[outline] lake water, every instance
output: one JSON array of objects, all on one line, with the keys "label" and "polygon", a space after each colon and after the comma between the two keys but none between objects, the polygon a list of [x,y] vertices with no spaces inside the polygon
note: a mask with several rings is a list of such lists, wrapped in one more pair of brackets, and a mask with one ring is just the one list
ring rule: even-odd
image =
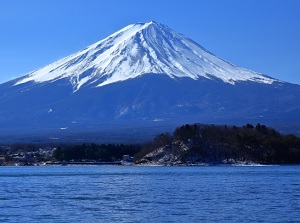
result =
[{"label": "lake water", "polygon": [[138,222],[300,222],[300,166],[248,166],[241,167],[223,166],[201,167],[157,167],[123,166],[48,166],[44,167],[0,167],[0,222]]}]

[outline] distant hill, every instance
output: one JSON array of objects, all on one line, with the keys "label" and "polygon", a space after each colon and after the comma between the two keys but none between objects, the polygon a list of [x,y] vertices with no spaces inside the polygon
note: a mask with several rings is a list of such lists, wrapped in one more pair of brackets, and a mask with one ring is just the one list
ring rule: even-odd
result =
[{"label": "distant hill", "polygon": [[135,157],[136,163],[144,165],[179,165],[236,164],[300,164],[300,138],[293,135],[282,135],[273,129],[259,124],[255,126],[248,124],[242,127],[230,126],[203,125],[197,124],[192,125],[185,125],[177,128],[172,135],[166,133],[158,136],[151,142],[146,145]]}]

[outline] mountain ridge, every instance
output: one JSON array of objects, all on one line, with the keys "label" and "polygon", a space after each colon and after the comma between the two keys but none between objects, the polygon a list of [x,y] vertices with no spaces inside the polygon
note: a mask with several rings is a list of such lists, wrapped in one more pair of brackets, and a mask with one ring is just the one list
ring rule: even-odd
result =
[{"label": "mountain ridge", "polygon": [[12,135],[30,135],[41,134],[45,137],[59,139],[67,138],[76,133],[76,138],[95,139],[103,139],[100,135],[110,138],[151,138],[156,134],[186,123],[228,124],[261,123],[281,129],[285,129],[299,134],[300,118],[300,86],[275,79],[234,65],[215,56],[195,42],[163,25],[154,22],[146,23],[132,24],[116,32],[104,39],[80,51],[17,79],[4,83],[0,85],[0,113],[0,134],[5,136],[8,132]]},{"label": "mountain ridge", "polygon": [[109,84],[137,77],[148,73],[165,74],[172,78],[188,77],[196,80],[201,77],[209,79],[213,78],[217,78],[229,84],[234,84],[239,81],[251,81],[270,84],[277,80],[243,68],[240,68],[224,60],[217,57],[201,46],[183,35],[176,32],[165,25],[151,21],[146,23],[131,24],[79,52],[72,54],[42,68],[30,73],[16,82],[15,85],[21,84],[32,81],[39,83],[47,81],[55,81],[59,79],[69,78],[75,91],[79,90],[81,86],[88,85],[99,87]]}]

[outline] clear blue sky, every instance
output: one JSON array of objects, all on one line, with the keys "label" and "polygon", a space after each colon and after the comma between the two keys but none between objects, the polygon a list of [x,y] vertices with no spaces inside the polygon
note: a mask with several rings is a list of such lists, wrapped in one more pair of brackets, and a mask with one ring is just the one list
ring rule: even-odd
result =
[{"label": "clear blue sky", "polygon": [[113,0],[107,1],[95,0],[0,0],[0,83],[24,75],[29,72],[44,66],[58,59],[80,50],[97,41],[102,39],[129,24],[139,22],[147,22],[152,20],[162,23],[192,39],[216,55],[232,63],[282,80],[300,84],[300,1],[296,0],[174,0]]}]

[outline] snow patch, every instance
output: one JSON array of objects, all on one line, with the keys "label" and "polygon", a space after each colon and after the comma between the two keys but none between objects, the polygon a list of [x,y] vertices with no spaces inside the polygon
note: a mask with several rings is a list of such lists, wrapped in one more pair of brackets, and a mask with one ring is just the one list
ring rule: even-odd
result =
[{"label": "snow patch", "polygon": [[191,40],[162,24],[151,22],[145,23],[131,24],[81,51],[73,54],[35,71],[28,74],[18,81],[15,85],[21,84],[33,81],[38,83],[47,82],[51,82],[67,78],[73,86],[74,92],[79,90],[83,86],[91,83],[99,87],[117,82],[135,78],[144,74],[150,73],[159,74],[165,74],[172,78],[177,77],[187,77],[195,80],[201,77],[209,79],[213,77],[221,80],[226,83],[231,84],[242,81],[248,81],[266,84],[271,84],[276,80],[271,78],[249,70],[241,68],[219,58],[210,53],[201,46]]},{"label": "snow patch", "polygon": [[157,122],[161,122],[165,120],[160,118],[156,118],[152,121]]},{"label": "snow patch", "polygon": [[69,128],[67,127],[61,127],[60,130],[67,130]]}]

